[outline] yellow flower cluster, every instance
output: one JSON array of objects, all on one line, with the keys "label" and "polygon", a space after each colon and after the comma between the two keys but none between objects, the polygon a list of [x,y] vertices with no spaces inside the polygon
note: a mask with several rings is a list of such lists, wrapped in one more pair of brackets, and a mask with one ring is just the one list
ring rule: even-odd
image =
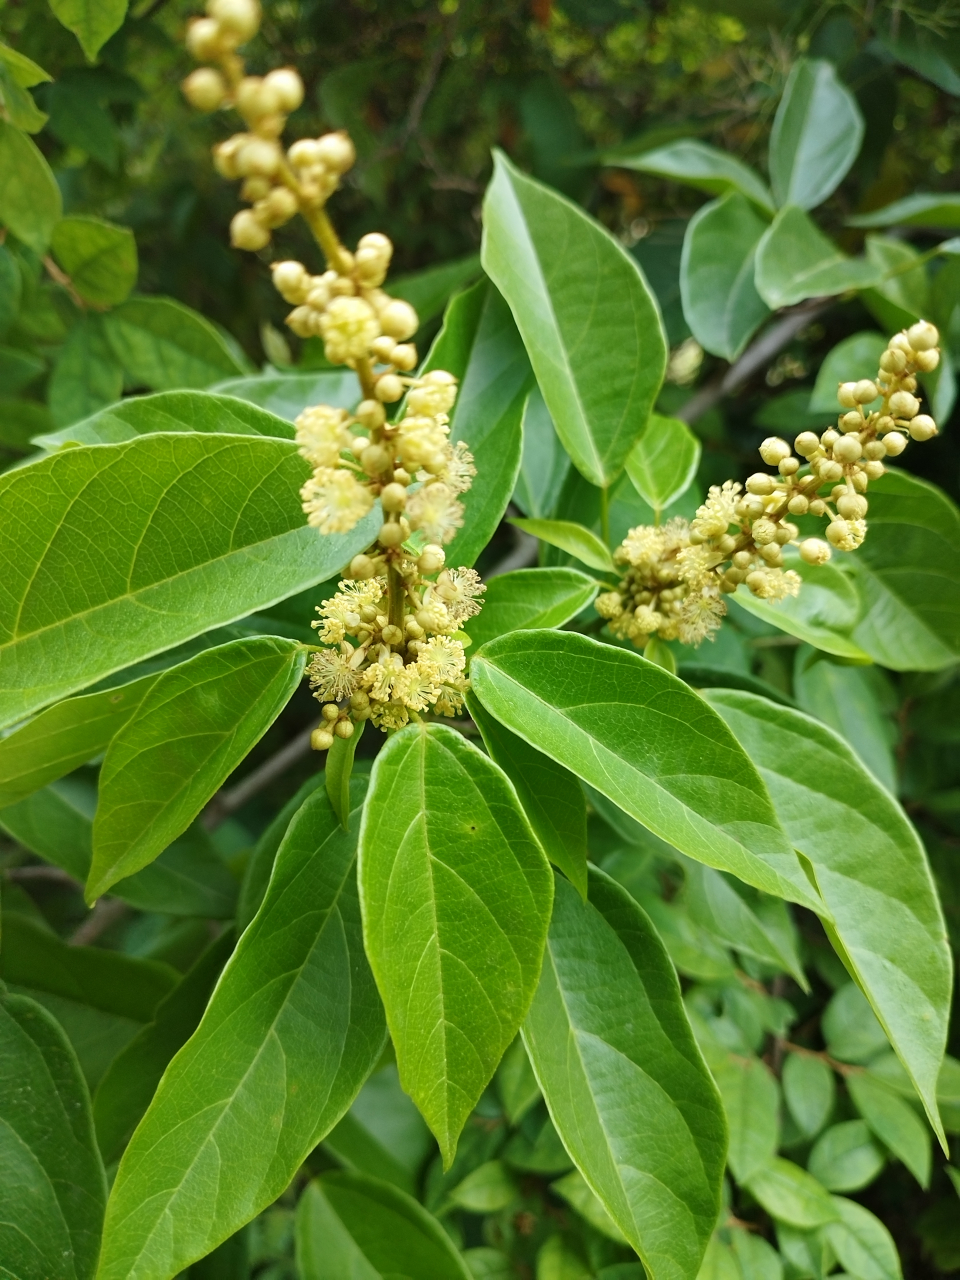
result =
[{"label": "yellow flower cluster", "polygon": [[[849,552],[860,546],[867,532],[867,486],[884,473],[883,459],[901,454],[909,438],[924,442],[938,433],[934,419],[920,412],[916,375],[933,371],[939,363],[939,333],[931,323],[921,321],[891,338],[882,356],[877,377],[839,385],[838,400],[843,409],[836,428],[798,434],[793,449],[784,439],[768,438],[759,449],[764,462],[777,468],[778,475],[758,471],[743,486],[730,481],[713,487],[691,523],[675,518],[662,527],[632,529],[614,557],[628,567],[617,589],[598,596],[596,607],[614,635],[644,648],[652,634],[694,645],[714,634],[727,610],[722,597],[743,584],[759,599],[776,601],[798,593],[802,583],[799,574],[784,567],[783,547],[793,544],[806,564],[821,565],[831,558],[831,548]],[[825,541],[815,537],[799,538],[799,528],[789,517],[828,517]]]}]

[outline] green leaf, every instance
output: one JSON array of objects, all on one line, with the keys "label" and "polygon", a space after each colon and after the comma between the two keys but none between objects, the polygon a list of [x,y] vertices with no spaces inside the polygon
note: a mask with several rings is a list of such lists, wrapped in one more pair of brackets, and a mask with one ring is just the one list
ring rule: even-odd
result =
[{"label": "green leaf", "polygon": [[857,1203],[842,1197],[835,1196],[831,1198],[839,1216],[837,1221],[827,1224],[824,1233],[829,1244],[840,1263],[850,1275],[860,1280],[900,1280],[901,1274],[900,1262],[895,1244],[886,1227],[869,1210]]},{"label": "green leaf", "polygon": [[779,1138],[779,1089],[775,1078],[763,1062],[755,1058],[735,1058],[730,1056],[724,1064],[713,1066],[712,1073],[720,1093],[729,1128],[730,1137],[727,1163],[737,1182],[746,1183],[775,1156]]},{"label": "green leaf", "polygon": [[157,677],[151,675],[121,686],[97,693],[66,700],[49,708],[27,724],[0,741],[0,809],[16,803],[37,790],[71,772],[104,750],[114,735],[136,710]]},{"label": "green leaf", "polygon": [[310,1183],[301,1196],[296,1217],[296,1261],[299,1280],[342,1280],[349,1275],[368,1280],[391,1280],[401,1276],[419,1280],[470,1280],[470,1273],[441,1224],[410,1196],[381,1180],[347,1172],[330,1172]]},{"label": "green leaf", "polygon": [[12,393],[16,393],[35,381],[45,368],[44,361],[17,348],[0,347],[0,377],[3,381],[4,389]]},{"label": "green leaf", "polygon": [[473,454],[478,473],[470,490],[460,497],[465,509],[464,525],[446,549],[449,564],[472,565],[497,528],[516,485],[522,446],[521,424],[526,397],[532,380],[528,358],[504,298],[484,280],[451,302],[440,333],[424,365],[424,371],[441,367],[461,380],[449,427],[451,442],[462,440]]},{"label": "green leaf", "polygon": [[880,268],[884,278],[874,287],[864,292],[863,301],[885,331],[906,328],[930,312],[930,287],[924,258],[912,246],[892,237],[868,236],[866,240],[866,258]]},{"label": "green leaf", "polygon": [[255,846],[249,858],[242,883],[236,921],[238,932],[242,932],[257,913],[267,889],[278,850],[292,819],[306,799],[324,780],[322,771],[309,776],[295,794],[283,807],[264,832]]},{"label": "green leaf", "polygon": [[70,277],[74,289],[87,302],[98,307],[115,307],[125,300],[135,285],[138,271],[137,249],[131,229],[93,217],[73,215],[61,219],[53,231],[51,248],[59,264]]},{"label": "green leaf", "polygon": [[587,814],[585,797],[578,780],[563,767],[499,724],[472,695],[468,695],[468,711],[480,730],[489,755],[513,783],[521,804],[537,838],[550,861],[563,872],[585,899],[587,890]]},{"label": "green leaf", "polygon": [[528,629],[561,627],[592,602],[598,588],[596,580],[576,569],[564,567],[518,569],[488,579],[481,613],[468,620],[464,627],[476,648],[509,631]]},{"label": "green leaf", "polygon": [[826,60],[800,58],[793,65],[776,114],[771,135],[769,165],[773,191],[778,205],[795,205],[803,209],[814,208],[828,198],[846,175],[858,155],[864,134],[864,123],[855,97],[838,78],[834,66]]},{"label": "green leaf", "polygon": [[738,192],[753,204],[772,215],[775,209],[769,189],[756,172],[733,155],[695,139],[685,138],[634,156],[620,154],[608,157],[611,164],[685,183],[716,196],[723,196],[730,192]]},{"label": "green leaf", "polygon": [[0,101],[6,117],[14,126],[28,133],[35,133],[42,129],[47,122],[49,116],[38,108],[32,95],[20,84],[12,71],[4,54],[14,52],[4,47],[0,47]]},{"label": "green leaf", "polygon": [[601,872],[590,870],[590,902],[584,903],[571,885],[559,878],[542,976],[522,1034],[554,1123],[587,1183],[642,1260],[652,1280],[675,1277],[693,1280],[717,1217],[726,1137],[721,1103],[686,1020],[673,967],[651,922],[629,895]]},{"label": "green leaf", "polygon": [[331,577],[372,540],[380,518],[375,511],[349,534],[322,537],[305,525],[297,491],[309,472],[291,441],[195,434],[148,435],[123,444],[70,449],[0,476],[0,560],[9,567],[0,589],[0,662],[9,675],[0,689],[0,725],[14,723],[40,707],[127,666]]},{"label": "green leaf", "polygon": [[92,62],[109,37],[122,25],[127,9],[127,0],[50,0],[50,6],[56,16],[63,25],[75,34],[88,60]]},{"label": "green leaf", "polygon": [[520,471],[514,495],[514,501],[526,516],[547,518],[552,515],[571,464],[570,459],[559,440],[539,387],[534,386],[527,400],[522,425],[523,440]]},{"label": "green leaf", "polygon": [[[6,245],[1,245],[0,250],[0,332],[6,331],[17,318],[20,309],[23,292],[23,278],[17,260]],[[5,404],[10,405],[9,399]]]},{"label": "green leaf", "polygon": [[882,1170],[885,1161],[883,1152],[871,1138],[868,1126],[861,1120],[853,1120],[830,1126],[819,1136],[811,1152],[808,1163],[810,1173],[829,1191],[857,1191],[872,1183]]},{"label": "green leaf", "polygon": [[696,474],[701,454],[701,444],[684,421],[651,413],[646,429],[626,460],[627,473],[640,494],[657,514],[676,500],[688,489]]},{"label": "green leaf", "polygon": [[101,769],[98,806],[94,827],[94,853],[85,893],[92,902],[118,880],[146,866],[183,831],[276,719],[302,678],[306,655],[303,646],[271,636],[237,641],[202,652],[194,658],[160,674],[143,699],[136,714],[113,737]]},{"label": "green leaf", "polygon": [[741,1269],[742,1280],[783,1280],[783,1264],[779,1255],[765,1239],[746,1230],[736,1230],[731,1233],[734,1252]]},{"label": "green leaf", "polygon": [[502,1210],[519,1198],[517,1185],[506,1166],[499,1160],[491,1160],[475,1169],[449,1192],[449,1200],[458,1207],[474,1213],[494,1213]]},{"label": "green leaf", "polygon": [[345,828],[349,820],[350,800],[350,782],[356,749],[365,727],[365,722],[361,722],[355,728],[352,735],[348,740],[335,736],[333,745],[328,751],[325,764],[324,775],[326,791],[336,814]]},{"label": "green leaf", "polygon": [[17,85],[26,88],[52,80],[52,76],[35,62],[22,53],[0,42],[0,61],[5,64]]},{"label": "green leaf", "polygon": [[666,344],[656,303],[636,263],[605,230],[569,201],[521,174],[498,151],[493,179],[484,200],[483,266],[511,307],[556,429],[573,462],[589,481],[604,488],[616,479],[651,410],[665,370]]},{"label": "green leaf", "polygon": [[391,737],[376,759],[360,835],[360,878],[365,944],[386,1010],[402,1082],[439,1140],[446,1168],[451,1163],[462,1126],[517,1031],[531,999],[539,971],[550,910],[552,880],[547,863],[509,781],[501,770],[451,728],[413,725]]},{"label": "green leaf", "polygon": [[791,1117],[804,1136],[812,1138],[821,1130],[833,1111],[835,1099],[835,1087],[833,1071],[822,1059],[811,1055],[791,1052],[784,1063],[781,1080],[784,1098]]},{"label": "green leaf", "polygon": [[561,1235],[556,1234],[548,1237],[537,1254],[536,1267],[536,1280],[593,1280],[593,1271],[580,1255],[574,1252]]},{"label": "green leaf", "polygon": [[0,1162],[4,1175],[4,1223],[0,1233],[0,1268],[6,1276],[55,1280],[92,1280],[96,1267],[101,1223],[106,1195],[106,1178],[94,1136],[88,1092],[72,1049],[53,1017],[33,1001],[18,995],[4,994],[0,996]]},{"label": "green leaf", "polygon": [[159,1001],[176,985],[176,972],[166,965],[95,947],[73,946],[64,943],[52,931],[18,915],[5,913],[3,923],[2,964],[4,981],[77,1002],[98,1010],[140,1023],[150,1022]]},{"label": "green leaf", "polygon": [[872,1131],[896,1157],[902,1161],[925,1190],[929,1185],[931,1166],[931,1145],[929,1131],[910,1105],[899,1097],[883,1083],[867,1074],[853,1073],[846,1080],[849,1092],[858,1111]]},{"label": "green leaf", "polygon": [[159,1002],[152,1021],[141,1030],[114,1059],[98,1084],[93,1104],[93,1114],[98,1144],[108,1164],[119,1159],[134,1130],[146,1111],[169,1062],[194,1032],[203,1014],[218,977],[235,944],[233,930],[225,930],[203,953],[174,989]]},{"label": "green leaf", "polygon": [[892,469],[870,486],[869,535],[853,559],[863,612],[852,633],[853,639],[879,663],[893,670],[938,670],[954,664],[960,654],[960,511],[941,489],[902,471]]},{"label": "green leaf", "polygon": [[41,448],[52,451],[67,445],[118,443],[136,438],[140,435],[161,432],[196,432],[262,436],[290,440],[294,439],[294,430],[286,420],[235,397],[218,395],[205,391],[170,391],[123,399],[63,429],[37,437],[34,442]]},{"label": "green leaf", "polygon": [[80,317],[72,327],[55,363],[48,390],[50,410],[57,425],[63,426],[86,417],[119,398],[123,387],[123,372],[106,337],[103,317],[88,313]]},{"label": "green leaf", "polygon": [[895,226],[927,226],[949,230],[960,227],[960,195],[949,193],[914,193],[879,209],[846,219],[848,225],[864,228]]},{"label": "green leaf", "polygon": [[604,542],[588,528],[572,521],[535,519],[515,517],[510,522],[539,539],[568,553],[590,567],[603,572],[616,573],[612,556]]},{"label": "green leaf", "polygon": [[706,350],[732,361],[740,355],[751,337],[770,312],[755,283],[756,251],[769,225],[743,196],[732,193],[703,207],[689,221],[684,239],[680,270],[680,284],[684,315],[695,337]]},{"label": "green leaf", "polygon": [[750,694],[717,689],[708,695],[756,763],[769,789],[777,814],[798,851],[808,861],[829,915],[828,931],[839,939],[845,963],[868,998],[895,1050],[915,1083],[937,1134],[943,1136],[936,1105],[936,1082],[944,1050],[950,1002],[951,964],[942,914],[921,842],[893,797],[878,784],[839,735],[805,715]]},{"label": "green leaf", "polygon": [[124,1280],[132,1274],[170,1277],[210,1251],[281,1194],[308,1153],[344,1113],[384,1049],[383,1014],[363,952],[355,875],[356,839],[343,831],[324,792],[318,790],[301,809],[281,846],[266,898],[227,964],[197,1031],[173,1059],[121,1162],[108,1205],[99,1280]]},{"label": "green leaf", "polygon": [[701,697],[681,681],[638,655],[568,632],[525,631],[505,636],[484,646],[471,660],[471,678],[476,696],[502,724],[590,784],[650,830],[692,858],[733,874],[765,891],[814,907],[820,905],[778,823],[760,777],[732,734],[726,733]]},{"label": "green leaf", "polygon": [[565,1200],[592,1226],[604,1235],[620,1244],[628,1244],[626,1238],[614,1222],[599,1199],[593,1192],[580,1172],[575,1169],[551,1185],[551,1189]]},{"label": "green leaf", "polygon": [[848,336],[830,350],[819,369],[809,405],[810,411],[835,417],[841,412],[837,395],[839,383],[864,379],[876,380],[880,357],[886,348],[886,340],[874,330],[864,330]]},{"label": "green leaf", "polygon": [[892,749],[895,729],[887,710],[896,706],[896,695],[884,676],[875,666],[858,666],[818,659],[818,654],[800,650],[794,670],[794,689],[800,709],[820,719],[843,736],[882,785],[895,794],[897,790],[897,771]]},{"label": "green leaf", "polygon": [[434,1146],[432,1137],[416,1106],[401,1088],[395,1063],[390,1063],[373,1074],[366,1082],[349,1110],[327,1136],[323,1145],[345,1168],[388,1181],[412,1195],[416,1194],[424,1161]]},{"label": "green leaf", "polygon": [[822,1014],[821,1025],[828,1051],[833,1057],[845,1062],[867,1062],[888,1048],[887,1036],[875,1015],[865,995],[853,981],[839,986]]},{"label": "green leaf", "polygon": [[790,305],[811,297],[840,294],[848,291],[868,288],[878,282],[882,274],[881,268],[864,258],[849,259],[833,242],[826,238],[803,210],[793,204],[782,209],[759,243],[756,255],[756,288],[762,298],[773,309]]},{"label": "green leaf", "polygon": [[830,1195],[816,1179],[795,1164],[783,1158],[775,1158],[751,1179],[748,1186],[750,1192],[767,1212],[778,1221],[803,1229],[816,1228],[837,1219],[839,1215]]},{"label": "green leaf", "polygon": [[415,273],[390,278],[390,295],[401,298],[413,305],[422,326],[442,312],[453,295],[472,284],[482,272],[479,254],[472,254],[463,258],[443,263]]},{"label": "green leaf", "polygon": [[62,201],[60,191],[49,165],[35,144],[12,124],[0,119],[0,222],[10,229],[21,241],[40,256],[46,252],[53,229],[62,214]]},{"label": "green leaf", "polygon": [[498,1092],[511,1125],[517,1126],[529,1110],[542,1097],[521,1036],[518,1036],[507,1050],[497,1070],[496,1079]]},{"label": "green leaf", "polygon": [[207,387],[219,380],[245,371],[232,347],[212,324],[197,312],[172,299],[157,296],[145,297],[135,295],[105,316],[106,331],[117,357],[133,382],[157,391]]},{"label": "green leaf", "polygon": [[356,374],[350,369],[338,369],[304,374],[269,374],[230,379],[216,384],[209,389],[217,394],[247,401],[291,422],[309,405],[321,403],[353,410],[362,398],[362,392]]}]

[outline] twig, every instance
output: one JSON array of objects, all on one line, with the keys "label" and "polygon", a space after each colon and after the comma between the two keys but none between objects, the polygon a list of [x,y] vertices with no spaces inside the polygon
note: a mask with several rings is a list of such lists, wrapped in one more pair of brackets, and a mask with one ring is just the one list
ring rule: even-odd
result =
[{"label": "twig", "polygon": [[91,945],[113,924],[128,913],[128,905],[118,898],[101,898],[96,903],[90,913],[68,940],[70,946],[84,946]]},{"label": "twig", "polygon": [[239,809],[251,798],[281,776],[295,763],[309,753],[312,728],[308,728],[300,733],[232,788],[223,789],[214,796],[205,809],[203,817],[204,826],[208,829],[214,828],[228,816]]},{"label": "twig", "polygon": [[733,393],[773,359],[797,334],[830,306],[832,300],[814,299],[803,303],[787,313],[744,352],[742,356],[719,377],[712,380],[699,389],[677,412],[677,417],[690,424],[702,417],[726,395]]},{"label": "twig", "polygon": [[423,111],[434,87],[444,59],[451,43],[451,26],[445,23],[443,33],[432,54],[422,80],[411,102],[400,140],[401,147],[419,128]]},{"label": "twig", "polygon": [[75,288],[69,275],[62,271],[50,255],[46,255],[42,260],[44,268],[53,280],[67,291],[75,305],[81,310],[88,310],[88,305]]}]

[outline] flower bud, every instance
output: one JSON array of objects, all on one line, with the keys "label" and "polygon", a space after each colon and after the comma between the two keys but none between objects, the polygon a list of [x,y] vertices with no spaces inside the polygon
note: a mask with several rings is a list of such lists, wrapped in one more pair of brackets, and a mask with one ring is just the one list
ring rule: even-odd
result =
[{"label": "flower bud", "polygon": [[410,304],[400,299],[393,299],[379,314],[380,325],[383,332],[396,339],[402,341],[412,336],[420,325],[416,312]]},{"label": "flower bud", "polygon": [[775,540],[781,546],[786,545],[798,537],[799,530],[797,526],[789,522],[782,522],[777,525]]},{"label": "flower bud", "polygon": [[877,419],[876,426],[878,433],[882,435],[895,429],[896,424],[893,418],[889,414],[884,414]]},{"label": "flower bud", "polygon": [[892,336],[887,345],[889,350],[898,350],[904,353],[907,358],[912,354],[912,348],[905,332],[901,332]]},{"label": "flower bud", "polygon": [[306,339],[314,335],[314,327],[313,323],[314,313],[307,306],[297,306],[286,318],[285,323],[299,338]]},{"label": "flower bud", "polygon": [[747,492],[753,494],[761,496],[766,496],[772,494],[775,488],[775,482],[773,478],[766,473],[755,473],[748,478],[745,485]]},{"label": "flower bud", "polygon": [[356,419],[366,430],[373,430],[382,427],[385,421],[385,412],[381,403],[377,401],[367,399],[360,402],[355,412]]},{"label": "flower bud", "polygon": [[826,505],[823,499],[817,498],[812,498],[809,503],[809,514],[819,517],[823,515],[826,511]]},{"label": "flower bud", "polygon": [[378,540],[381,545],[385,547],[394,547],[399,545],[403,540],[404,536],[399,522],[386,522],[381,528],[378,535]]},{"label": "flower bud", "polygon": [[185,42],[188,50],[194,58],[200,61],[214,60],[222,50],[221,32],[218,23],[210,18],[197,18],[190,22],[187,30]]},{"label": "flower bud", "polygon": [[810,431],[806,431],[797,436],[795,442],[795,448],[798,454],[808,458],[820,448],[820,440],[814,432]]},{"label": "flower bud", "polygon": [[851,463],[857,461],[862,455],[862,445],[858,438],[851,434],[840,438],[833,447],[833,455],[835,460],[844,463]]},{"label": "flower bud", "polygon": [[912,419],[918,414],[920,405],[916,397],[907,391],[897,391],[890,397],[889,404],[890,413],[896,418],[907,419]]},{"label": "flower bud", "polygon": [[381,635],[384,643],[394,646],[401,644],[404,639],[404,634],[399,627],[389,624],[382,629]]},{"label": "flower bud", "polygon": [[935,422],[930,416],[921,414],[913,418],[909,425],[910,436],[917,441],[927,441],[939,433]]},{"label": "flower bud", "polygon": [[760,496],[748,494],[737,504],[736,513],[740,518],[753,519],[762,515],[765,508]]},{"label": "flower bud", "polygon": [[383,445],[371,443],[364,448],[360,456],[361,465],[368,475],[378,475],[387,470],[392,460],[391,452]]},{"label": "flower bud", "polygon": [[828,483],[839,481],[843,475],[843,467],[840,462],[831,460],[824,460],[820,465],[818,471],[819,478]]},{"label": "flower bud", "polygon": [[839,420],[839,424],[845,432],[859,431],[863,425],[864,419],[859,411],[854,410],[842,415]]},{"label": "flower bud", "polygon": [[247,120],[255,120],[276,110],[278,106],[276,96],[270,91],[265,89],[265,82],[261,76],[244,76],[236,90],[236,107]]},{"label": "flower bud", "polygon": [[349,567],[349,577],[356,580],[366,580],[374,576],[375,568],[373,560],[368,556],[364,554],[359,554],[351,560]]},{"label": "flower bud", "polygon": [[760,554],[766,563],[773,567],[779,567],[783,562],[781,547],[775,542],[771,542],[763,545],[758,548]]},{"label": "flower bud", "polygon": [[258,0],[208,0],[207,11],[223,30],[229,31],[241,43],[250,39],[258,30],[261,18],[261,12]]},{"label": "flower bud", "polygon": [[311,732],[310,742],[311,748],[316,751],[321,751],[328,750],[333,744],[334,739],[332,734],[327,728],[319,727]]},{"label": "flower bud", "polygon": [[229,179],[235,179],[240,176],[236,166],[236,158],[240,148],[247,141],[247,135],[240,134],[232,137],[217,145],[213,150],[213,160],[216,171],[222,176]]},{"label": "flower bud", "polygon": [[866,459],[871,460],[875,460],[882,459],[886,453],[884,442],[878,440],[871,440],[866,443],[863,448],[863,453]]},{"label": "flower bud", "polygon": [[847,492],[839,498],[836,503],[839,514],[844,518],[849,520],[856,519],[862,519],[866,514],[868,507],[867,499],[855,493]]},{"label": "flower bud", "polygon": [[837,395],[837,400],[842,407],[849,409],[855,408],[857,402],[855,394],[857,384],[853,381],[839,384]]},{"label": "flower bud", "polygon": [[321,708],[321,713],[324,719],[330,722],[336,721],[339,716],[339,707],[334,703],[327,703]]},{"label": "flower bud", "polygon": [[776,465],[791,455],[790,445],[782,438],[772,437],[764,440],[760,446],[759,451],[762,458],[768,465]]},{"label": "flower bud", "polygon": [[407,343],[396,345],[393,350],[391,360],[395,367],[404,372],[410,372],[416,367],[418,360],[417,348],[412,344]]},{"label": "flower bud", "polygon": [[864,464],[863,470],[865,479],[870,480],[878,480],[885,472],[885,468],[882,462],[878,460],[870,460]]},{"label": "flower bud", "polygon": [[765,517],[760,517],[754,523],[752,527],[752,535],[755,543],[759,546],[773,542],[776,536],[777,528],[776,524],[771,520]]},{"label": "flower bud", "polygon": [[387,403],[398,401],[403,396],[403,384],[398,376],[393,374],[384,374],[378,378],[375,388],[375,395],[379,401]]},{"label": "flower bud", "polygon": [[404,486],[396,483],[390,483],[384,487],[381,493],[381,503],[383,510],[389,513],[399,513],[405,509],[407,496]]},{"label": "flower bud", "polygon": [[264,81],[265,85],[271,90],[275,97],[278,105],[278,109],[288,114],[294,111],[301,105],[304,95],[304,89],[302,81],[297,71],[291,68],[281,68],[269,72]]},{"label": "flower bud", "polygon": [[384,363],[393,363],[393,356],[397,344],[393,338],[385,335],[381,335],[371,345],[371,353],[380,361]]},{"label": "flower bud", "polygon": [[438,572],[445,566],[445,552],[441,546],[434,544],[427,544],[423,549],[417,563],[418,570],[425,575],[431,575]]},{"label": "flower bud", "polygon": [[316,139],[300,139],[293,143],[288,150],[287,154],[290,162],[295,168],[311,168],[322,164],[322,152]]},{"label": "flower bud", "polygon": [[906,332],[906,337],[912,349],[916,352],[923,352],[936,347],[939,341],[939,333],[935,326],[926,321],[921,320],[910,327]]},{"label": "flower bud", "polygon": [[292,304],[298,304],[304,302],[305,292],[311,279],[302,264],[293,260],[287,260],[274,263],[271,268],[274,287],[286,301]]},{"label": "flower bud", "polygon": [[862,379],[855,384],[854,393],[854,399],[857,404],[862,405],[868,404],[877,398],[879,393],[875,382],[869,379]]},{"label": "flower bud", "polygon": [[356,158],[355,148],[349,136],[345,132],[339,131],[326,134],[317,140],[317,149],[318,163],[322,164],[337,174],[342,174],[352,167]]},{"label": "flower bud", "polygon": [[879,363],[880,369],[887,373],[898,374],[903,372],[907,364],[907,357],[904,351],[896,349],[892,349],[888,348],[881,356]]},{"label": "flower bud", "polygon": [[265,199],[273,189],[272,180],[261,176],[252,176],[244,179],[241,188],[240,194],[242,199],[252,203],[256,203]]},{"label": "flower bud", "polygon": [[226,82],[218,71],[208,66],[193,71],[182,83],[182,91],[192,106],[203,112],[213,112],[222,104],[227,92]]},{"label": "flower bud", "polygon": [[280,226],[290,220],[298,212],[298,200],[292,191],[285,187],[278,186],[273,188],[263,201],[264,210],[272,226]]},{"label": "flower bud", "polygon": [[237,152],[235,163],[237,172],[240,176],[259,175],[270,177],[275,175],[280,166],[281,154],[279,146],[275,142],[255,137],[244,143]]},{"label": "flower bud", "polygon": [[832,545],[841,549],[845,549],[850,540],[850,529],[845,519],[836,519],[827,526],[826,533],[827,538]]},{"label": "flower bud", "polygon": [[801,515],[806,514],[809,506],[809,500],[804,494],[796,494],[788,501],[788,510],[795,515]]},{"label": "flower bud", "polygon": [[918,370],[922,372],[931,372],[937,368],[940,362],[940,355],[937,349],[917,353],[914,358],[914,362]]},{"label": "flower bud", "polygon": [[261,225],[251,210],[242,210],[233,217],[230,225],[231,243],[237,248],[252,251],[257,251],[265,247],[270,241],[270,232]]},{"label": "flower bud", "polygon": [[815,538],[807,538],[799,544],[799,553],[804,562],[811,565],[821,565],[830,560],[832,552],[829,545],[821,539]]},{"label": "flower bud", "polygon": [[344,740],[351,738],[356,730],[351,720],[347,719],[343,719],[338,721],[334,729],[335,736]]}]

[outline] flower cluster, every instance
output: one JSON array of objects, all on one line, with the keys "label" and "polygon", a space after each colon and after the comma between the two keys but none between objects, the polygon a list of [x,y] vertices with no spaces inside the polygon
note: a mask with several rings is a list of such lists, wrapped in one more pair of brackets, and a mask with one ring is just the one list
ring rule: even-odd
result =
[{"label": "flower cluster", "polygon": [[[851,551],[860,546],[867,532],[867,486],[885,472],[883,459],[901,454],[909,438],[924,442],[938,433],[934,420],[920,411],[916,375],[933,371],[939,363],[939,335],[934,325],[921,321],[891,338],[882,356],[877,377],[839,385],[838,400],[843,409],[835,429],[802,432],[791,447],[783,438],[767,438],[759,449],[765,463],[777,467],[778,475],[758,471],[743,486],[729,481],[713,487],[692,522],[674,518],[662,527],[632,529],[614,557],[628,567],[617,589],[600,595],[595,605],[614,635],[644,648],[652,634],[694,645],[713,635],[727,610],[722,597],[744,584],[759,599],[776,601],[800,592],[801,576],[784,566],[784,547],[794,545],[805,564],[821,565],[831,558],[832,549]],[[827,517],[826,541],[816,537],[799,538],[799,529],[790,517]]]},{"label": "flower cluster", "polygon": [[[318,635],[325,647],[314,653],[307,671],[325,718],[312,737],[315,749],[352,736],[356,723],[368,719],[384,730],[398,729],[420,713],[458,714],[466,687],[464,644],[455,636],[464,620],[479,612],[483,586],[473,569],[446,569],[444,547],[464,524],[463,495],[477,472],[466,444],[450,442],[450,414],[458,391],[455,377],[439,368],[414,376],[419,354],[410,340],[420,326],[415,308],[383,290],[394,247],[382,233],[366,234],[351,254],[339,240],[324,206],[355,159],[353,144],[344,132],[296,141],[285,151],[280,141],[288,114],[303,102],[303,86],[295,70],[281,68],[262,77],[247,76],[236,49],[256,33],[260,20],[259,0],[208,0],[206,17],[194,21],[187,32],[188,47],[198,60],[219,65],[199,68],[183,84],[188,99],[201,110],[236,107],[248,127],[214,149],[216,168],[227,178],[242,178],[241,196],[253,205],[234,216],[230,231],[235,247],[256,251],[270,243],[271,232],[298,213],[305,218],[326,258],[326,271],[314,275],[298,260],[278,261],[272,266],[273,284],[292,309],[286,323],[299,338],[321,338],[328,361],[355,369],[364,396],[353,412],[327,405],[308,406],[296,420],[296,442],[313,471],[300,492],[308,523],[324,535],[349,532],[380,502],[383,520],[374,545],[352,560],[337,594],[322,607]],[[387,421],[387,407],[403,400],[397,421]]]}]

